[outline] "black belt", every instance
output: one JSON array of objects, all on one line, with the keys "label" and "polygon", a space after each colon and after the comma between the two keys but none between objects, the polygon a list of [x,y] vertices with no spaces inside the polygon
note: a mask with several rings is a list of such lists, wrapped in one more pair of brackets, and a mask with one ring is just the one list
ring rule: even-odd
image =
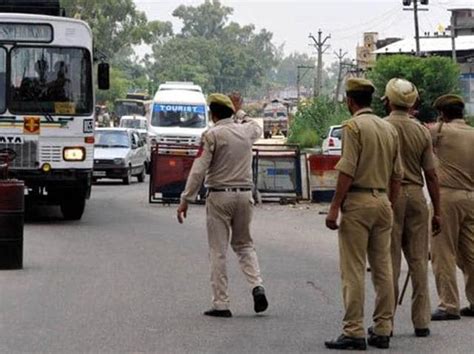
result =
[{"label": "black belt", "polygon": [[252,191],[252,189],[250,188],[209,188],[208,191],[211,192],[245,192]]},{"label": "black belt", "polygon": [[350,187],[349,192],[354,192],[371,193],[375,192],[382,193],[386,193],[386,189],[380,188],[372,188],[354,187]]}]

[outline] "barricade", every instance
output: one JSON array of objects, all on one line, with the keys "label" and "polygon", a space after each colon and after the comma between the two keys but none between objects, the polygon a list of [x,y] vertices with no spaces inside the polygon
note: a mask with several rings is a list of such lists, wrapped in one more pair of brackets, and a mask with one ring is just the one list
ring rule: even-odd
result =
[{"label": "barricade", "polygon": [[[187,178],[190,172],[192,165],[198,154],[199,147],[187,145],[164,144],[160,144],[152,148],[151,157],[150,179],[149,190],[149,203],[161,203],[166,204],[175,203],[179,203],[181,194],[184,190]],[[201,199],[204,194],[204,190],[200,194]]]},{"label": "barricade", "polygon": [[256,188],[262,201],[281,200],[286,198],[301,199],[303,194],[302,185],[301,162],[301,153],[298,145],[282,145],[256,144],[253,150],[253,177]]},{"label": "barricade", "polygon": [[312,202],[316,202],[320,203],[331,202],[337,185],[338,171],[334,169],[341,156],[336,155],[312,155],[309,157],[310,175],[310,182],[311,198]]}]

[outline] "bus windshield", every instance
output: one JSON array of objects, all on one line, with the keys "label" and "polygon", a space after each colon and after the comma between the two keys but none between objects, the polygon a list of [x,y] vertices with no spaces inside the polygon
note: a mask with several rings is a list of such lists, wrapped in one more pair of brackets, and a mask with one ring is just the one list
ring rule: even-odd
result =
[{"label": "bus windshield", "polygon": [[137,129],[147,129],[147,121],[143,119],[125,118],[127,119],[122,118],[120,122],[120,127],[126,128]]},{"label": "bus windshield", "polygon": [[207,124],[206,119],[206,105],[187,105],[165,104],[161,104],[155,103],[153,109],[153,113],[151,123],[152,126],[161,127],[176,127],[199,128],[205,128]]},{"label": "bus windshield", "polygon": [[130,115],[139,115],[144,116],[146,115],[145,108],[144,104],[140,102],[130,101],[124,101],[120,100],[122,101],[116,101],[116,113],[118,117],[120,117]]},{"label": "bus windshield", "polygon": [[90,53],[86,49],[50,47],[14,47],[11,52],[11,83],[9,109],[12,113],[23,114],[36,114],[81,115],[92,114],[93,108]]}]

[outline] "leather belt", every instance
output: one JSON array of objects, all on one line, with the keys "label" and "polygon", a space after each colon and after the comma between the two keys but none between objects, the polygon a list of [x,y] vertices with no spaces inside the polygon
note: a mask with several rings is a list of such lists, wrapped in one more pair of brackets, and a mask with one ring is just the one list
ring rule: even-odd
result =
[{"label": "leather belt", "polygon": [[211,192],[247,192],[253,190],[250,188],[209,188],[208,191]]},{"label": "leather belt", "polygon": [[379,193],[386,193],[386,189],[380,188],[372,188],[354,187],[350,187],[349,192],[353,192],[370,193],[376,192]]}]

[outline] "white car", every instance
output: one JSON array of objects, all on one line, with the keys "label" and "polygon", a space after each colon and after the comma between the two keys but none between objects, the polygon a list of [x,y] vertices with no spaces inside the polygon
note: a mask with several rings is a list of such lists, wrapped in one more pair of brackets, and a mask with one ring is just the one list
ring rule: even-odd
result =
[{"label": "white car", "polygon": [[147,151],[146,146],[136,130],[124,128],[97,128],[95,132],[94,164],[93,177],[95,181],[101,178],[105,178],[122,179],[124,184],[130,184],[132,176],[136,176],[139,182],[144,182],[147,165]]},{"label": "white car", "polygon": [[334,125],[329,128],[328,134],[323,141],[322,146],[322,153],[329,155],[341,155],[342,149],[342,125]]}]

